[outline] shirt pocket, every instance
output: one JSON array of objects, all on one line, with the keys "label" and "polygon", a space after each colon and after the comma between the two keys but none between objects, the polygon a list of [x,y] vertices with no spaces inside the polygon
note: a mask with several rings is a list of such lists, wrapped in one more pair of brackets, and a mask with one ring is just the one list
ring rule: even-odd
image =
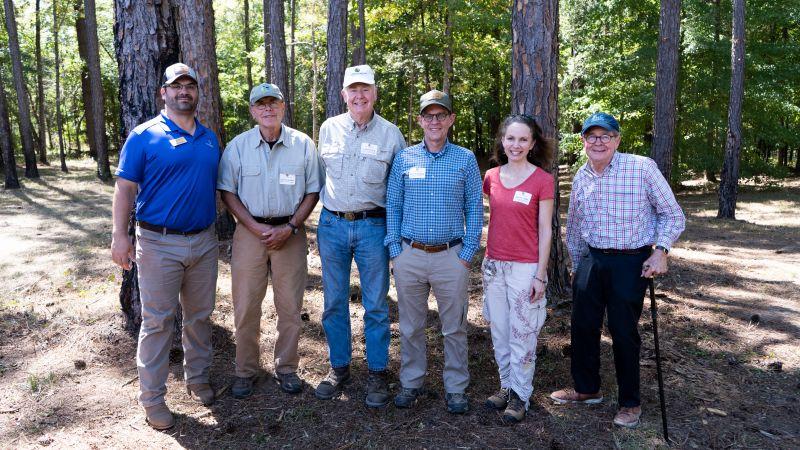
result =
[{"label": "shirt pocket", "polygon": [[305,176],[304,167],[301,165],[294,165],[286,164],[281,166],[278,172],[279,182],[279,187],[281,192],[287,194],[293,200],[298,196],[303,196],[305,189]]},{"label": "shirt pocket", "polygon": [[261,171],[261,166],[259,165],[243,165],[242,168],[242,177],[251,177],[260,175]]},{"label": "shirt pocket", "polygon": [[341,144],[331,143],[320,145],[320,153],[325,169],[327,176],[336,179],[341,178],[343,169],[344,157]]},{"label": "shirt pocket", "polygon": [[370,154],[360,153],[363,158],[361,179],[366,183],[376,184],[377,183],[384,183],[389,169],[392,157],[392,152],[387,150],[378,150],[374,155]]}]

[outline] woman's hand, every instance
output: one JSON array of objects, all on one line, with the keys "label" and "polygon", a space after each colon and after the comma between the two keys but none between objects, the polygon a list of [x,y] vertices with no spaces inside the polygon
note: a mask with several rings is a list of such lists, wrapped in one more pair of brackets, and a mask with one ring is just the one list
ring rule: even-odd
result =
[{"label": "woman's hand", "polygon": [[542,279],[534,278],[532,282],[531,293],[531,303],[535,303],[541,300],[544,296],[546,287],[546,283],[544,283]]}]

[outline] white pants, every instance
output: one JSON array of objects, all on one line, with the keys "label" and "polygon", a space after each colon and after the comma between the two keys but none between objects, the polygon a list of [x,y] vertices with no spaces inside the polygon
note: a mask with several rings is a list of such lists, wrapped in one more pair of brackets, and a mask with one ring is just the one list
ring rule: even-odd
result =
[{"label": "white pants", "polygon": [[529,405],[529,399],[532,394],[538,336],[546,317],[546,298],[531,304],[531,292],[533,277],[536,273],[538,264],[493,260],[485,257],[482,266],[484,293],[484,304],[483,313],[490,326],[495,358],[498,365],[501,387],[513,389],[525,403],[527,409]]}]

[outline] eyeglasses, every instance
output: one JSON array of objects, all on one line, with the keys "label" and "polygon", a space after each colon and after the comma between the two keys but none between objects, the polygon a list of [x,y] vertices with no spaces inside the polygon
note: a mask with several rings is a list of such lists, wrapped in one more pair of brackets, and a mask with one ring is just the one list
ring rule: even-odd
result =
[{"label": "eyeglasses", "polygon": [[168,84],[164,86],[178,91],[186,90],[188,92],[192,92],[197,90],[198,86],[196,83],[189,83],[185,84],[177,83],[171,83],[173,84]]},{"label": "eyeglasses", "polygon": [[276,109],[279,107],[280,103],[279,101],[272,101],[270,102],[260,103],[256,103],[256,104],[252,106],[259,111],[263,111],[267,109],[272,109],[270,110]]},{"label": "eyeglasses", "polygon": [[433,114],[429,114],[425,113],[420,115],[425,122],[429,123],[433,121],[435,119],[440,122],[443,121],[451,115],[450,113],[446,112],[440,112],[442,113]]},{"label": "eyeglasses", "polygon": [[604,135],[596,136],[598,135],[593,135],[585,136],[585,139],[588,143],[593,144],[597,143],[599,141],[604,144],[605,144],[609,143],[612,139],[616,137],[616,136],[609,135],[607,134],[602,134]]}]

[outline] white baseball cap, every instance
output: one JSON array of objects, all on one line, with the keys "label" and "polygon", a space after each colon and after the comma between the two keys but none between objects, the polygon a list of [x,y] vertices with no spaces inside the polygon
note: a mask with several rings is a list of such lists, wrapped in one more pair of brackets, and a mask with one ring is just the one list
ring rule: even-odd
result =
[{"label": "white baseball cap", "polygon": [[358,66],[348,67],[345,71],[343,82],[343,89],[355,83],[362,83],[370,85],[375,85],[375,75],[373,69],[368,65],[360,65]]}]

